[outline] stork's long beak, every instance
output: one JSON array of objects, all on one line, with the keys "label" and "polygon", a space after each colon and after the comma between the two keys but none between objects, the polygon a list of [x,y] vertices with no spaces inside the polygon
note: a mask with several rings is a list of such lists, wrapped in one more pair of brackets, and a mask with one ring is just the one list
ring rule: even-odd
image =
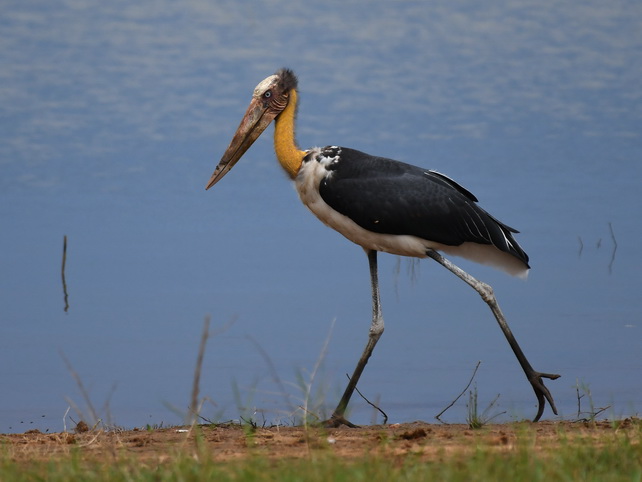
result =
[{"label": "stork's long beak", "polygon": [[261,98],[253,98],[229,146],[225,152],[207,184],[206,189],[211,188],[226,175],[261,134],[274,119],[278,113],[263,104]]}]

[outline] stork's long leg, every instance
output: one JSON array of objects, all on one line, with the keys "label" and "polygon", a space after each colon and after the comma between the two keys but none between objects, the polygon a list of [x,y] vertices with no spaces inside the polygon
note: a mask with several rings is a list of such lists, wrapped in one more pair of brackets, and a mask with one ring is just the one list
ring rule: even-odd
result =
[{"label": "stork's long leg", "polygon": [[477,291],[481,296],[484,301],[488,304],[508,342],[511,347],[535,392],[539,405],[538,411],[533,421],[537,422],[543,414],[546,400],[548,401],[554,413],[557,415],[557,410],[551,394],[548,389],[543,383],[542,378],[547,378],[553,380],[559,378],[559,374],[542,373],[534,370],[528,361],[511,331],[493,293],[492,287],[476,279],[434,250],[428,250],[426,254],[453,273]]},{"label": "stork's long leg", "polygon": [[372,292],[372,320],[369,332],[369,338],[363,353],[341,398],[330,419],[326,423],[327,426],[334,427],[344,424],[353,427],[355,426],[348,421],[344,417],[347,406],[354,391],[361,375],[376,345],[384,330],[384,321],[381,311],[378,281],[377,256],[377,251],[373,250],[366,250],[369,263]]}]

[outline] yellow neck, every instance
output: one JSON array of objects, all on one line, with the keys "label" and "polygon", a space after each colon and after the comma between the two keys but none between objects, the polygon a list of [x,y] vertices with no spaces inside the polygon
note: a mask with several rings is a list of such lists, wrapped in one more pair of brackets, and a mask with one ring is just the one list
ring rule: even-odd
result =
[{"label": "yellow neck", "polygon": [[297,101],[297,94],[296,90],[292,89],[289,94],[289,101],[286,107],[275,120],[274,143],[276,155],[279,162],[288,174],[292,180],[295,178],[302,164],[303,159],[306,153],[298,148],[295,140],[294,125]]}]

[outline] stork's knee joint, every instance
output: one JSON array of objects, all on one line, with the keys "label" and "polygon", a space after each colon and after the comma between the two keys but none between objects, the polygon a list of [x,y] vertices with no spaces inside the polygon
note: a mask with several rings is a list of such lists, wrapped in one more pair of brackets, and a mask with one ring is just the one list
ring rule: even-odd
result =
[{"label": "stork's knee joint", "polygon": [[495,298],[493,288],[489,285],[485,283],[481,282],[479,288],[479,293],[484,301],[488,303],[492,302]]},{"label": "stork's knee joint", "polygon": [[377,318],[372,321],[369,332],[370,337],[380,337],[384,330],[384,322],[382,318]]}]

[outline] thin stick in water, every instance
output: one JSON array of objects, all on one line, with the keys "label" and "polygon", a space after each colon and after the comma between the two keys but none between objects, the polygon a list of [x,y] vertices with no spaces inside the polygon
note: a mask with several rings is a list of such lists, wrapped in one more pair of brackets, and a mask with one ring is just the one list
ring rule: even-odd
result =
[{"label": "thin stick in water", "polygon": [[610,221],[608,224],[612,241],[613,243],[613,247],[612,254],[608,269],[610,274],[612,273],[612,269],[615,259],[617,249],[618,245],[615,236],[612,224]]},{"label": "thin stick in water", "polygon": [[67,245],[67,237],[68,236],[64,235],[63,242],[63,247],[62,262],[61,273],[63,289],[65,307],[64,305],[64,311],[68,313],[69,306],[68,299],[68,295],[65,274],[66,263]]},{"label": "thin stick in water", "polygon": [[476,366],[470,379],[468,383],[461,393],[445,408],[435,417],[438,420],[443,423],[440,417],[457,402],[458,399],[467,391],[471,384],[476,374],[481,363],[481,361],[478,361]]}]

